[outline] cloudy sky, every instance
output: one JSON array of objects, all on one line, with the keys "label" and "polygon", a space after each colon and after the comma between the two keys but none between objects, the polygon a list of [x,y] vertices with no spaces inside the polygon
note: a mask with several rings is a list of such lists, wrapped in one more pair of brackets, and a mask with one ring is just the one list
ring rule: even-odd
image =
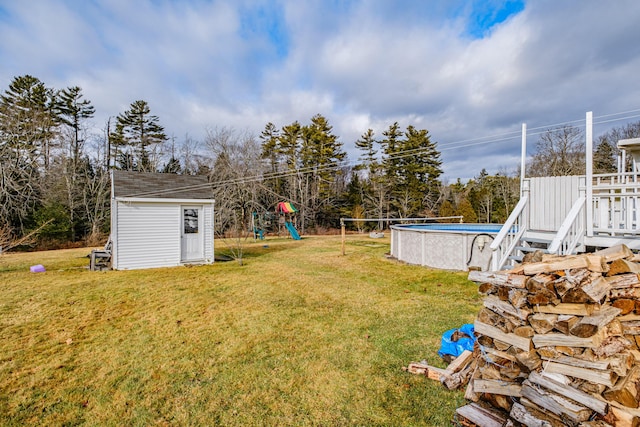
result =
[{"label": "cloudy sky", "polygon": [[515,169],[519,163],[521,125],[525,122],[530,132],[528,153],[533,153],[536,134],[559,123],[584,127],[585,113],[593,110],[595,136],[640,117],[640,2],[633,0],[353,0],[0,0],[0,89],[4,91],[15,76],[31,74],[55,89],[78,85],[97,110],[93,122],[97,133],[110,117],[125,111],[134,100],[145,99],[168,133],[179,142],[188,136],[201,140],[207,129],[226,127],[260,133],[269,121],[280,127],[297,120],[306,125],[317,112],[328,118],[353,162],[358,158],[353,142],[370,127],[379,135],[394,122],[428,130],[442,153],[446,179],[474,177],[483,167],[492,172]]}]

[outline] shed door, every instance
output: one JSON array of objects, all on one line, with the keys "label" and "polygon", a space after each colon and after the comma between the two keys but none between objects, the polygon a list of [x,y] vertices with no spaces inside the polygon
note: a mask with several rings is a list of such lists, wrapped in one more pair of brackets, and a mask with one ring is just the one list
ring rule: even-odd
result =
[{"label": "shed door", "polygon": [[198,261],[204,259],[204,245],[203,214],[203,206],[182,206],[181,257],[181,261]]}]

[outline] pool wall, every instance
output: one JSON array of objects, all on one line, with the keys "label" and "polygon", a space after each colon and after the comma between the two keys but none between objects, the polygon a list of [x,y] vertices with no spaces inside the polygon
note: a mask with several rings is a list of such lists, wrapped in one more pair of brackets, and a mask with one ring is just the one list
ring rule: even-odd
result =
[{"label": "pool wall", "polygon": [[[411,264],[426,266],[440,269],[468,271],[469,267],[478,268],[484,271],[489,270],[492,253],[489,247],[499,230],[500,225],[496,224],[436,224],[432,226],[426,225],[395,225],[391,227],[391,255],[401,261]],[[470,257],[472,259],[467,266]]]}]

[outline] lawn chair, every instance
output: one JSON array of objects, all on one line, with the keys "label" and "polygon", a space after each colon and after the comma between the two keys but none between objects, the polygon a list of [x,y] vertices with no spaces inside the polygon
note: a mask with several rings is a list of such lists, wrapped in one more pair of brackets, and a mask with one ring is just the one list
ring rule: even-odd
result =
[{"label": "lawn chair", "polygon": [[111,269],[111,262],[112,242],[110,237],[105,245],[104,249],[95,249],[91,251],[90,258],[90,271],[98,271],[107,270]]}]

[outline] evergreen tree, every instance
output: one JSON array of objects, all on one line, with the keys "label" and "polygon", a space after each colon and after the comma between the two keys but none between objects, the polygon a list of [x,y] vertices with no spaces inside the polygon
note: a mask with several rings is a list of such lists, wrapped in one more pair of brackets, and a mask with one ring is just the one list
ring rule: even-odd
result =
[{"label": "evergreen tree", "polygon": [[83,212],[82,208],[83,186],[87,180],[80,180],[78,176],[82,171],[86,171],[86,164],[81,165],[80,160],[83,153],[84,140],[81,136],[84,126],[84,121],[94,116],[95,110],[90,101],[82,99],[81,87],[75,86],[60,91],[55,106],[59,122],[70,130],[67,140],[68,155],[63,156],[64,194],[65,192],[66,206],[69,223],[70,237],[72,241],[77,241],[78,231],[82,229],[82,218]]},{"label": "evergreen tree", "polygon": [[85,141],[80,138],[82,129],[83,121],[92,117],[95,113],[95,109],[89,100],[83,99],[81,87],[75,86],[62,90],[59,95],[56,105],[56,112],[60,122],[69,127],[73,133],[73,138],[70,145],[70,152],[74,169],[77,168],[79,158],[82,152],[82,143]]},{"label": "evergreen tree", "polygon": [[596,174],[600,174],[613,173],[617,172],[617,157],[616,148],[605,138],[601,138],[600,141],[594,151],[593,158],[593,172]]},{"label": "evergreen tree", "polygon": [[122,154],[123,147],[129,147],[132,149],[127,152],[125,156],[120,156],[122,160],[120,164],[121,168],[132,169],[149,172],[155,170],[156,166],[151,158],[152,152],[155,147],[168,139],[162,126],[158,124],[159,120],[158,116],[151,115],[149,106],[147,102],[143,100],[133,101],[129,109],[117,117],[116,129],[112,138],[112,145]]},{"label": "evergreen tree", "polygon": [[368,129],[355,143],[356,147],[360,149],[363,152],[359,159],[360,160],[359,169],[364,169],[368,170],[370,176],[375,175],[378,166],[376,157],[377,153],[377,149],[375,147],[376,142],[374,130]]},{"label": "evergreen tree", "polygon": [[317,225],[325,225],[332,221],[332,217],[337,217],[334,204],[337,194],[335,186],[337,177],[341,172],[339,165],[346,155],[342,149],[342,144],[332,132],[332,128],[329,124],[327,119],[318,113],[312,118],[310,125],[302,127],[300,153],[300,162],[303,172],[304,185],[303,189],[306,209],[302,209],[303,229],[307,218]]},{"label": "evergreen tree", "polygon": [[56,133],[56,118],[51,109],[54,98],[53,90],[49,89],[38,79],[29,75],[14,78],[7,89],[0,97],[0,227],[6,227],[17,233],[23,232],[25,224],[41,202],[44,175],[41,170],[41,165],[45,171],[49,169],[51,145]]},{"label": "evergreen tree", "polygon": [[377,157],[378,151],[375,144],[380,144],[376,139],[373,129],[368,129],[354,144],[363,152],[359,158],[360,162],[356,167],[356,172],[362,170],[366,170],[367,174],[363,184],[363,198],[362,203],[365,213],[371,212],[373,217],[384,217],[383,206],[385,206],[388,186],[381,174],[381,165]]},{"label": "evergreen tree", "polygon": [[181,166],[180,162],[175,156],[171,156],[171,157],[165,165],[162,170],[162,173],[165,173],[180,174],[182,169]]},{"label": "evergreen tree", "polygon": [[[640,137],[640,120],[639,122],[631,123],[620,127],[614,128],[599,137],[597,146],[594,152],[594,173],[606,173],[617,172],[617,159],[620,151],[617,147],[618,140],[636,138]],[[626,165],[624,165],[624,170],[629,172],[632,168],[632,156],[626,155]],[[606,144],[603,148],[601,144]]]},{"label": "evergreen tree", "polygon": [[[455,208],[452,203],[448,200],[444,200],[439,207],[438,216],[443,217],[449,217],[457,215],[456,212]],[[446,221],[451,223],[451,220]]]},{"label": "evergreen tree", "polygon": [[276,173],[278,169],[280,155],[279,150],[279,143],[278,139],[279,135],[279,131],[272,122],[268,122],[260,136],[262,143],[262,157],[269,160],[271,173]]},{"label": "evergreen tree", "polygon": [[455,215],[463,217],[463,222],[468,223],[477,223],[478,221],[477,215],[470,202],[467,198],[463,198],[458,205]]},{"label": "evergreen tree", "polygon": [[[262,141],[262,158],[268,160],[269,164],[267,175],[268,177],[265,183],[276,195],[284,193],[283,180],[278,176],[280,169],[280,165],[282,156],[279,139],[280,133],[273,123],[269,122],[265,127],[260,136],[260,140]],[[276,199],[272,199],[274,205],[277,202],[277,196]]]},{"label": "evergreen tree", "polygon": [[22,156],[26,156],[30,162],[34,162],[41,158],[44,169],[48,169],[50,161],[51,144],[56,134],[57,117],[51,106],[55,104],[55,95],[52,89],[48,88],[37,78],[29,75],[14,77],[5,93],[0,96],[0,126],[6,142],[15,150],[19,151]]},{"label": "evergreen tree", "polygon": [[403,178],[402,182],[412,199],[413,205],[410,209],[410,214],[416,214],[423,210],[434,211],[438,197],[440,184],[439,178],[442,173],[440,155],[435,143],[431,141],[426,129],[419,130],[408,125],[402,147],[403,155],[401,164]]},{"label": "evergreen tree", "polygon": [[282,131],[278,137],[279,147],[278,153],[282,155],[289,171],[297,170],[298,164],[298,156],[302,132],[302,127],[298,121],[296,121],[291,124],[282,128]]},{"label": "evergreen tree", "polygon": [[390,189],[390,196],[389,205],[396,209],[400,217],[410,216],[423,212],[431,212],[436,210],[440,184],[438,179],[442,172],[440,156],[435,144],[431,141],[427,130],[419,130],[412,126],[408,126],[406,132],[401,133],[397,121],[382,134],[386,137],[381,142],[384,149],[383,165],[385,180]]},{"label": "evergreen tree", "polygon": [[380,143],[383,149],[383,154],[382,165],[388,186],[394,187],[398,183],[401,178],[400,173],[400,160],[398,152],[401,150],[400,139],[402,137],[402,133],[397,122],[394,122],[387,130],[383,132],[384,139]]}]

